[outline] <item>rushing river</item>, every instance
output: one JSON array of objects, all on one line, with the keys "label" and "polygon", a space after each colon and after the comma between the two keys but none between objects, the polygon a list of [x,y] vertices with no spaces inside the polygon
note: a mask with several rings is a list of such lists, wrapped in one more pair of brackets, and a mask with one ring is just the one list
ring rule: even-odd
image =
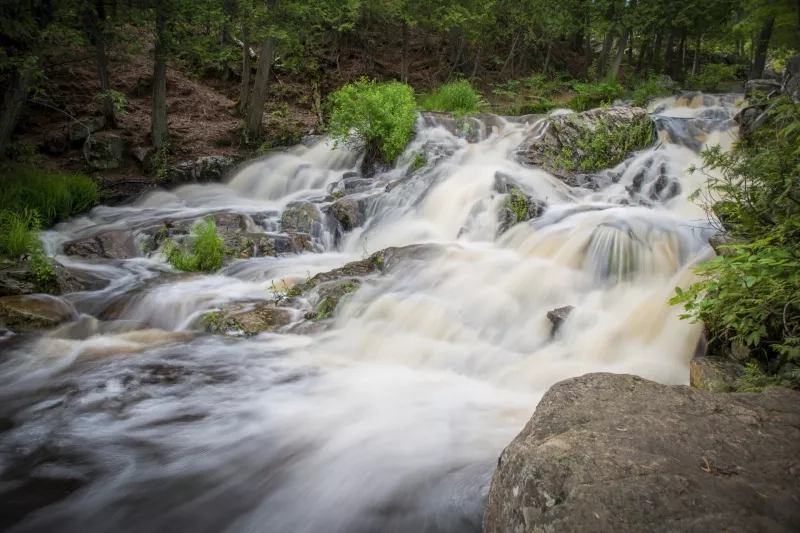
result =
[{"label": "rushing river", "polygon": [[[543,393],[556,381],[589,372],[632,373],[664,383],[688,383],[688,365],[700,337],[698,326],[678,320],[679,310],[666,305],[676,286],[690,281],[690,266],[709,252],[707,215],[687,197],[705,183],[703,173],[686,173],[706,143],[731,146],[736,99],[732,96],[659,100],[649,107],[658,129],[658,144],[599,177],[602,188],[571,188],[554,176],[516,163],[515,152],[542,127],[537,118],[506,120],[495,116],[471,121],[472,143],[435,116],[420,117],[416,137],[394,169],[358,186],[367,206],[365,225],[343,234],[324,228],[314,235],[313,252],[237,261],[213,275],[177,275],[158,253],[127,260],[92,260],[63,255],[63,243],[109,229],[134,231],[170,220],[226,212],[248,215],[252,232],[280,233],[280,214],[290,202],[311,201],[325,208],[331,190],[358,167],[357,155],[319,141],[251,162],[224,184],[190,185],[171,191],[156,191],[125,207],[100,207],[45,234],[48,250],[94,290],[65,296],[77,313],[115,319],[98,322],[89,319],[46,336],[15,336],[0,342],[0,528],[18,532],[262,532],[267,533],[480,532],[482,506],[499,453],[526,424]],[[372,277],[341,303],[331,328],[320,332],[268,333],[248,338],[202,333],[202,316],[229,303],[272,299],[274,284],[293,284],[385,248],[433,242],[441,253],[400,262],[385,275]],[[549,206],[544,216],[496,236],[504,198],[495,191],[498,172]],[[568,305],[576,307],[554,337],[547,312]],[[430,164],[410,175],[414,152],[427,151]]]}]

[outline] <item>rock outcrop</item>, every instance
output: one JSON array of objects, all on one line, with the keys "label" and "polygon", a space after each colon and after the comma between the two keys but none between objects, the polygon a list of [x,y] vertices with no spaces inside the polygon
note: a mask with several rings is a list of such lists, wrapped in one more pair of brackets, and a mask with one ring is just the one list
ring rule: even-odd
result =
[{"label": "rock outcrop", "polygon": [[526,427],[502,453],[490,488],[484,518],[485,533],[586,531],[599,532],[691,532],[726,531],[749,532],[795,532],[800,516],[800,392],[774,388],[758,394],[717,394],[681,386],[665,386],[629,375],[591,374],[557,383],[544,396]]},{"label": "rock outcrop", "polygon": [[199,158],[197,160],[185,161],[167,169],[166,176],[165,185],[178,185],[196,182],[200,183],[211,182],[221,182],[236,165],[236,161],[232,157],[211,155]]},{"label": "rock outcrop", "polygon": [[83,151],[86,162],[93,169],[105,170],[118,168],[122,165],[124,149],[124,142],[122,138],[114,134],[103,132],[90,136],[83,145]]},{"label": "rock outcrop", "polygon": [[5,296],[0,298],[0,327],[19,332],[27,332],[53,328],[76,317],[75,310],[71,305],[60,299],[49,295],[31,295],[27,296]]},{"label": "rock outcrop", "polygon": [[60,295],[84,290],[84,286],[59,263],[53,261],[53,268],[56,275],[54,280],[43,282],[39,281],[29,261],[16,261],[0,260],[0,296],[25,295],[39,293],[46,293]]},{"label": "rock outcrop", "polygon": [[[577,114],[567,114],[549,117],[541,133],[522,146],[517,156],[518,160],[524,164],[539,167],[556,174],[577,171],[585,159],[597,155],[591,153],[591,145],[589,141],[601,128],[605,134],[622,137],[630,134],[634,136],[636,131],[648,127],[653,128],[653,123],[645,109],[634,107],[613,107],[594,109]],[[625,159],[630,151],[646,148],[650,144],[651,138],[634,146],[626,148],[621,142],[610,145],[602,157],[609,162],[608,167],[614,166]]]},{"label": "rock outcrop", "polygon": [[97,258],[114,259],[119,260],[140,257],[140,250],[132,233],[124,231],[105,231],[86,238],[69,242],[64,245],[64,253],[67,255],[79,256],[89,258]]}]

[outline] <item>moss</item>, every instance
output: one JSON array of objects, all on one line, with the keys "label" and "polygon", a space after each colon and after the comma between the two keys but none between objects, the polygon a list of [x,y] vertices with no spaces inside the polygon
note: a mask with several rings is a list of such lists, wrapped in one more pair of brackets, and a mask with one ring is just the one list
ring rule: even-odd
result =
[{"label": "moss", "polygon": [[506,205],[514,215],[515,219],[515,223],[519,223],[528,220],[529,218],[530,201],[523,193],[516,189],[512,189],[505,201]]},{"label": "moss", "polygon": [[410,164],[410,169],[411,173],[415,173],[422,168],[427,165],[427,159],[425,155],[421,153],[415,153],[414,158],[411,165]]},{"label": "moss", "polygon": [[338,304],[338,299],[331,295],[324,298],[316,308],[317,314],[314,320],[323,320],[332,317],[335,311]]}]

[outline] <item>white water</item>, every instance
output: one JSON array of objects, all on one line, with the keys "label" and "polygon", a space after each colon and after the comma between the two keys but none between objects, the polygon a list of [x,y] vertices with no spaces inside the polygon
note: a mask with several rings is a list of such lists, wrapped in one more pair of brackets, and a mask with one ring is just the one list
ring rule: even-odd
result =
[{"label": "white water", "polygon": [[[12,531],[107,531],[284,532],[479,532],[483,502],[499,453],[525,425],[545,390],[561,379],[596,371],[633,373],[665,383],[684,383],[700,332],[666,304],[676,285],[688,282],[690,265],[707,252],[708,226],[702,211],[686,198],[703,183],[703,176],[685,174],[704,142],[731,142],[731,123],[706,117],[733,115],[733,98],[709,98],[707,102],[665,100],[654,104],[662,142],[615,170],[620,180],[598,191],[573,189],[541,170],[522,167],[513,159],[518,146],[542,127],[537,123],[507,123],[498,117],[481,124],[480,142],[471,144],[434,122],[421,120],[418,135],[396,167],[360,194],[370,198],[367,224],[343,236],[336,251],[330,234],[317,239],[326,252],[237,261],[214,276],[174,275],[159,256],[121,261],[92,261],[58,256],[64,265],[104,288],[67,297],[81,312],[120,319],[101,323],[85,318],[80,327],[48,336],[6,341],[0,372],[0,500],[12,503],[0,515],[0,525],[15,523]],[[225,185],[194,185],[152,194],[131,207],[102,207],[47,234],[48,249],[59,253],[64,242],[108,229],[140,230],[171,218],[196,218],[221,211],[252,215],[264,231],[279,231],[278,214],[294,199],[324,202],[328,189],[356,165],[355,155],[320,144],[253,162]],[[332,329],[315,335],[265,334],[247,340],[191,332],[201,315],[233,301],[270,300],[272,283],[293,284],[383,248],[433,242],[444,251],[436,257],[398,263],[343,301]],[[545,216],[494,238],[504,197],[493,191],[497,171],[509,176],[529,194],[550,204]],[[630,195],[626,190],[641,172],[644,192],[662,173],[681,186],[678,197]],[[405,177],[414,152],[432,147],[447,155],[432,168],[424,168],[384,194],[385,185]],[[576,307],[554,339],[546,312],[566,304]],[[643,200],[649,207],[622,204]]]}]

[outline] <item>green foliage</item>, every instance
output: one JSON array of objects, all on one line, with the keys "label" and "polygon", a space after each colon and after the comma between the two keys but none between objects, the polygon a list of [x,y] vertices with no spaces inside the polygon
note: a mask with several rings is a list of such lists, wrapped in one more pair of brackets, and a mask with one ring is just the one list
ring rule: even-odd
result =
[{"label": "green foliage", "polygon": [[[450,113],[457,117],[462,117],[467,114],[471,114],[478,113],[485,103],[481,97],[471,86],[467,80],[460,80],[446,84],[435,89],[423,97],[421,103],[421,109],[429,111]],[[509,83],[516,81],[512,80]]]},{"label": "green foliage", "polygon": [[86,176],[79,174],[55,173],[22,165],[9,168],[0,191],[0,210],[18,211],[23,210],[37,211],[42,227],[47,227],[73,216],[80,214],[97,205],[99,197],[96,183]]},{"label": "green foliage", "polygon": [[157,184],[165,184],[168,180],[168,158],[169,148],[167,144],[163,144],[156,152],[152,160],[151,168],[155,176],[155,180]]},{"label": "green foliage", "polygon": [[736,78],[737,71],[739,67],[736,65],[714,64],[709,64],[704,66],[701,72],[695,76],[691,76],[687,79],[687,83],[691,88],[708,92],[715,92],[723,81],[732,80]]},{"label": "green foliage", "polygon": [[645,148],[653,142],[653,127],[649,117],[643,116],[624,126],[611,124],[608,120],[601,118],[595,121],[595,127],[592,131],[585,127],[577,128],[581,133],[571,146],[565,146],[557,153],[549,154],[563,170],[589,173],[613,167],[624,161],[625,157],[631,152]]},{"label": "green foliage", "polygon": [[413,160],[410,166],[410,172],[414,173],[421,169],[427,165],[427,160],[426,156],[422,153],[415,153]]},{"label": "green foliage", "polygon": [[753,363],[746,363],[744,372],[736,381],[733,389],[737,392],[761,392],[764,388],[772,386],[781,386],[792,387],[791,379],[782,379],[781,377],[767,374],[757,365]]},{"label": "green foliage", "polygon": [[40,226],[40,221],[37,212],[29,209],[0,211],[0,257],[12,258],[19,258],[40,244],[37,235]]},{"label": "green foliage", "polygon": [[510,193],[505,202],[514,215],[516,224],[527,220],[530,218],[528,214],[530,206],[530,201],[522,192],[515,188],[510,191]]},{"label": "green foliage", "polygon": [[576,94],[568,103],[568,107],[576,111],[580,112],[603,105],[609,105],[616,99],[624,97],[626,94],[624,87],[615,80],[606,80],[595,83],[574,83],[572,87]]},{"label": "green foliage", "polygon": [[223,240],[216,232],[216,225],[213,218],[200,223],[194,228],[190,237],[191,251],[182,250],[174,241],[167,241],[164,246],[163,253],[171,265],[178,270],[190,272],[214,272],[222,267],[224,257],[228,252]]},{"label": "green foliage", "polygon": [[37,240],[37,243],[29,249],[29,255],[28,259],[37,286],[42,290],[47,290],[56,280],[56,273],[52,258],[46,255],[41,247],[41,243]]},{"label": "green foliage", "polygon": [[330,131],[336,145],[345,144],[357,149],[362,149],[372,145],[376,145],[387,162],[393,162],[400,154],[413,136],[413,130],[416,119],[416,108],[413,89],[407,85],[397,82],[379,83],[362,77],[362,80],[346,85],[329,96],[329,104],[331,108]]},{"label": "green foliage", "polygon": [[780,99],[774,105],[769,122],[729,154],[714,146],[702,153],[704,167],[700,170],[708,175],[710,194],[701,197],[701,203],[710,215],[721,221],[736,241],[725,248],[723,254],[696,267],[700,280],[685,290],[678,288],[671,303],[683,305],[687,312],[681,317],[694,321],[703,320],[715,340],[741,343],[768,359],[797,360],[800,356],[800,217],[800,182],[796,179],[800,171],[800,113],[792,102]]},{"label": "green foliage", "polygon": [[631,94],[634,104],[641,107],[646,105],[651,99],[663,96],[667,96],[672,92],[660,84],[659,83],[656,77],[651,77],[646,80],[639,83],[635,86]]},{"label": "green foliage", "polygon": [[40,163],[42,158],[35,146],[26,141],[18,140],[19,141],[10,142],[6,147],[6,157],[12,161],[22,164],[33,165]]},{"label": "green foliage", "polygon": [[128,104],[127,98],[124,93],[114,90],[107,90],[109,91],[98,93],[95,97],[95,103],[101,104],[107,97],[110,99],[116,116],[125,116],[127,113],[126,108]]}]

